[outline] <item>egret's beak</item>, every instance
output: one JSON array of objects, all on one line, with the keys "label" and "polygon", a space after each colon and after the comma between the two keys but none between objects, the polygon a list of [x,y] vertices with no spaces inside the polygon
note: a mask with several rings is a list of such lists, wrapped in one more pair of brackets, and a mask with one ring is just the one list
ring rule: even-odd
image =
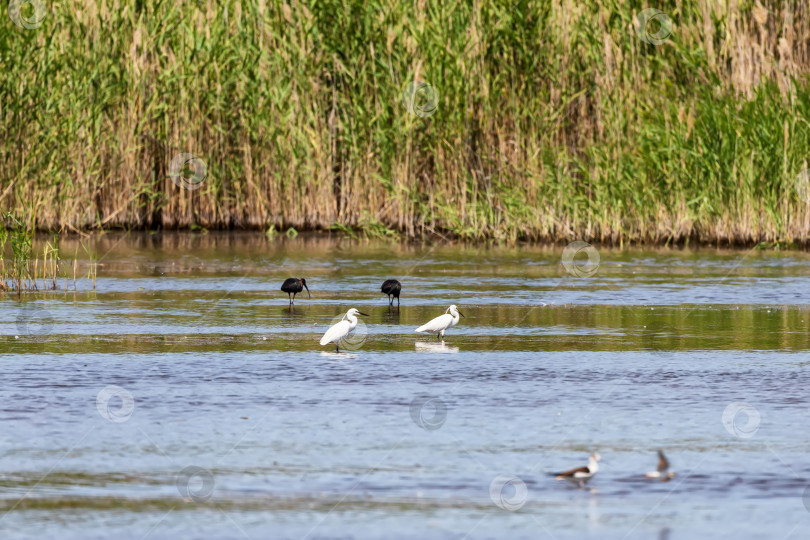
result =
[{"label": "egret's beak", "polygon": [[463,313],[460,312],[460,310],[457,310],[457,311],[461,317],[466,318],[463,314]]},{"label": "egret's beak", "polygon": [[366,314],[358,311],[358,314],[361,315],[366,316],[370,316]]},{"label": "egret's beak", "polygon": [[306,284],[305,282],[304,284],[303,284],[306,289],[308,293],[308,298],[310,298],[311,300],[311,295],[307,285]]}]

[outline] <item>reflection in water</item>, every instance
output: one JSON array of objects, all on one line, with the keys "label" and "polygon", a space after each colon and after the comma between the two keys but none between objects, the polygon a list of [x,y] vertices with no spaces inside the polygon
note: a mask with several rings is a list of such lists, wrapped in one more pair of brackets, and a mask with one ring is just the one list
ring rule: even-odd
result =
[{"label": "reflection in water", "polygon": [[300,309],[296,309],[295,305],[289,305],[282,309],[281,312],[282,316],[288,319],[299,319],[303,318],[304,312]]},{"label": "reflection in water", "polygon": [[415,344],[415,349],[418,351],[430,352],[439,353],[459,353],[459,347],[455,346],[449,346],[443,342],[426,342],[416,341]]},{"label": "reflection in water", "polygon": [[323,357],[338,361],[343,361],[351,359],[355,359],[359,357],[359,355],[354,353],[329,351],[321,351],[320,354]]}]

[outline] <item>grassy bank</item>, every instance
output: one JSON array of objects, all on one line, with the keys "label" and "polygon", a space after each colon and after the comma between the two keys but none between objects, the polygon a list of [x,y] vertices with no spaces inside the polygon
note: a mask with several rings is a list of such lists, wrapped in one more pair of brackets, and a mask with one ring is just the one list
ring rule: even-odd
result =
[{"label": "grassy bank", "polygon": [[[363,228],[371,234],[446,234],[470,238],[619,241],[807,242],[810,212],[801,171],[810,167],[810,12],[805,4],[697,1],[657,3],[662,14],[644,25],[638,20],[647,3],[610,1],[487,2],[401,1],[237,2],[224,0],[132,2],[70,1],[46,3],[45,17],[23,28],[0,16],[0,209],[27,216],[43,229],[207,227],[296,229]],[[403,98],[403,90],[412,81],[424,81],[414,104]]]}]

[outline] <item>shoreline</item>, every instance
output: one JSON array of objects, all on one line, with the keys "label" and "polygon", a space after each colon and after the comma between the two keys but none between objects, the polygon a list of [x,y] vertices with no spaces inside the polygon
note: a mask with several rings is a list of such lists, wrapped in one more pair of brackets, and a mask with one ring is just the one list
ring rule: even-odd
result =
[{"label": "shoreline", "polygon": [[60,232],[37,230],[34,237],[35,242],[49,239],[58,233],[60,240],[76,240],[135,235],[144,238],[186,238],[199,240],[219,238],[245,238],[266,239],[271,242],[280,241],[324,241],[335,242],[352,241],[416,246],[435,245],[445,246],[518,248],[523,247],[562,248],[574,241],[582,241],[601,249],[618,250],[711,250],[744,251],[749,250],[810,252],[810,239],[802,241],[730,241],[726,240],[706,241],[696,238],[688,238],[664,242],[625,240],[620,242],[606,241],[587,237],[553,238],[538,240],[483,238],[462,238],[452,233],[427,235],[419,237],[409,237],[401,234],[394,236],[381,236],[370,234],[361,229],[355,231],[312,229],[299,231],[293,228],[294,233],[276,232],[271,235],[260,229],[191,229],[187,228],[169,229],[115,229],[68,230]]}]

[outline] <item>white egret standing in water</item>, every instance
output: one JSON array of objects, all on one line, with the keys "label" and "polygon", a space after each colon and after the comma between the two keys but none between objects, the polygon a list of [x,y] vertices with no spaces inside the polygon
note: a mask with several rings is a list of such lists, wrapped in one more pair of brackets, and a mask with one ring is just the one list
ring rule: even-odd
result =
[{"label": "white egret standing in water", "polygon": [[415,332],[420,332],[437,333],[437,340],[443,340],[445,331],[449,327],[457,325],[460,319],[459,316],[464,317],[464,315],[460,313],[455,305],[451,305],[444,314],[437,317],[416,329]]},{"label": "white egret standing in water", "polygon": [[320,345],[326,345],[330,343],[336,344],[336,352],[339,352],[339,344],[351,331],[355,329],[358,323],[357,315],[369,316],[354,308],[352,308],[347,311],[342,320],[330,327],[320,341]]}]

